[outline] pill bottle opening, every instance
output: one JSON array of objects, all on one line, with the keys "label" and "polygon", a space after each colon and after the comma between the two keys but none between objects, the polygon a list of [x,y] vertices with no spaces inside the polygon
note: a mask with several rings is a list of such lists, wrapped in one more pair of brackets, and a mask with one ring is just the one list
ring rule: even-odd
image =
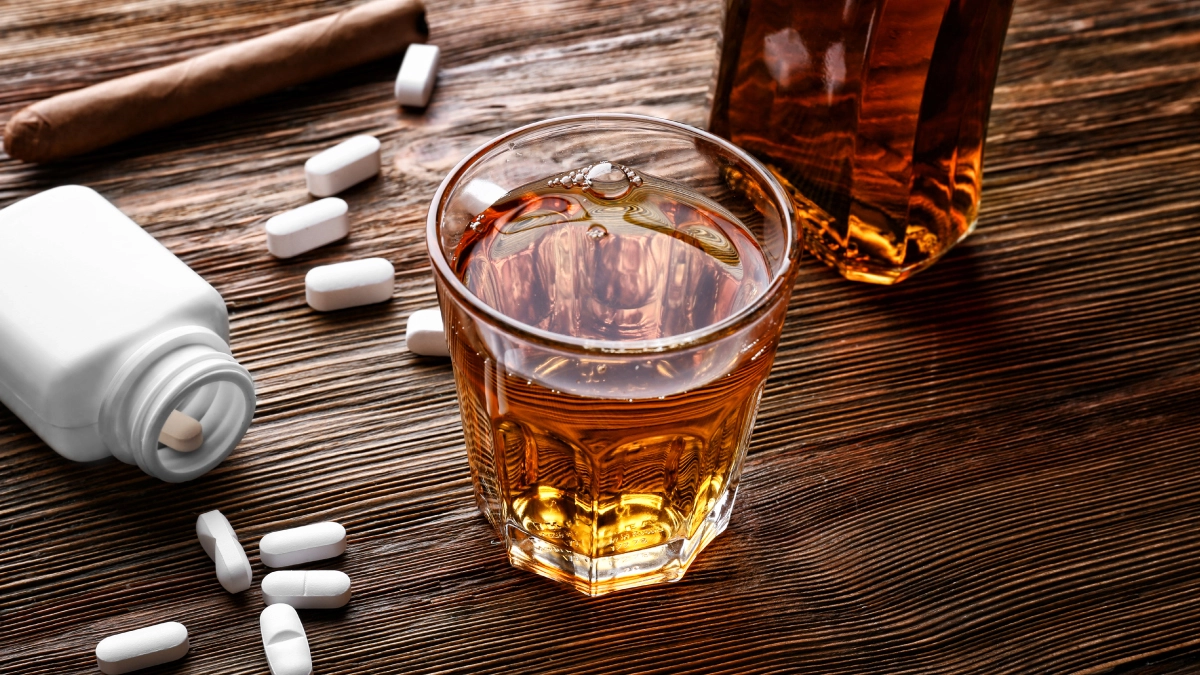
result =
[{"label": "pill bottle opening", "polygon": [[205,474],[226,458],[240,441],[250,425],[256,404],[255,387],[250,373],[236,361],[224,340],[210,330],[193,326],[185,326],[162,333],[148,341],[131,356],[114,378],[101,407],[100,420],[101,434],[106,446],[117,459],[139,467],[148,474],[168,482],[185,482]]},{"label": "pill bottle opening", "polygon": [[[184,474],[193,467],[207,463],[215,457],[224,457],[239,441],[244,433],[243,422],[253,411],[238,384],[228,381],[216,381],[189,388],[169,406],[157,436],[158,442],[155,451],[157,463],[172,474]],[[183,434],[170,435],[172,423],[182,415],[184,421]],[[193,434],[190,425],[196,426]],[[156,418],[164,417],[160,413]]]},{"label": "pill bottle opening", "polygon": [[[148,402],[134,432],[138,450],[137,464],[149,474],[169,482],[183,482],[203,475],[226,458],[240,441],[250,424],[256,401],[252,380],[246,370],[230,357],[201,347],[192,346],[176,352],[183,353],[182,363],[168,375]],[[181,438],[170,439],[168,432],[180,433],[179,428],[186,430]],[[169,419],[174,427],[167,429]]]}]

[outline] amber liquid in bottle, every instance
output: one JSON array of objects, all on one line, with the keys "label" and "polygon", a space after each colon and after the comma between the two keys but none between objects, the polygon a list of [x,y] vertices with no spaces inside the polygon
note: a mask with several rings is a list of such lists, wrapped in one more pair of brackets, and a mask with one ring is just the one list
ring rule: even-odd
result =
[{"label": "amber liquid in bottle", "polygon": [[793,195],[809,249],[849,278],[883,284],[895,283],[930,265],[974,228],[982,184],[982,157],[993,87],[1013,0],[851,0],[835,3],[822,0],[728,0],[722,57],[715,90],[709,129],[754,153],[772,169]]},{"label": "amber liquid in bottle", "polygon": [[[505,355],[490,353],[486,346],[451,337],[467,446],[483,509],[498,528],[510,527],[509,539],[535,538],[571,552],[596,570],[604,558],[646,551],[645,569],[662,581],[681,577],[692,556],[724,527],[774,348],[740,354],[728,370],[709,384],[667,396],[623,398],[622,391],[637,392],[643,383],[683,376],[671,369],[710,367],[701,361],[680,366],[653,358],[582,367],[578,393],[557,392],[506,369]],[[678,185],[614,165],[608,184],[601,179],[585,190],[568,176],[519,187],[472,221],[451,258],[455,273],[475,296],[513,320],[560,335],[614,341],[647,340],[683,335],[729,318],[763,295],[771,281],[770,267],[757,241],[736,217],[711,200]],[[592,595],[647,582],[628,574],[611,582],[574,578],[566,571],[561,579]],[[563,360],[552,358],[532,368],[536,373],[562,367]],[[594,380],[596,397],[585,395]],[[538,568],[535,560],[513,562]]]}]

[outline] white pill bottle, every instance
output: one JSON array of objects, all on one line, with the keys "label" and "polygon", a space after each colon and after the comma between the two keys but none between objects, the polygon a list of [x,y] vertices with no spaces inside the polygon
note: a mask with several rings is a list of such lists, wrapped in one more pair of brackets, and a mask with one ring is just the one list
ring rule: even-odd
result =
[{"label": "white pill bottle", "polygon": [[[91,462],[113,456],[167,482],[184,482],[202,475],[224,460],[242,438],[252,419],[256,401],[252,377],[230,354],[228,313],[220,293],[94,190],[79,186],[64,186],[37,194],[0,210],[0,400],[57,452],[72,461]],[[196,450],[181,453],[158,442],[161,430],[174,409],[200,421],[204,439]]]}]

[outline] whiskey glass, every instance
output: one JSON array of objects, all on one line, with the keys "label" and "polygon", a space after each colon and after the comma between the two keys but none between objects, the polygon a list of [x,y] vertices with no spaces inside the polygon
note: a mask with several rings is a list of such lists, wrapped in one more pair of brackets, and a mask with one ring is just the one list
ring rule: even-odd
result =
[{"label": "whiskey glass", "polygon": [[[610,113],[562,117],[534,123],[503,134],[471,153],[450,172],[437,191],[428,214],[427,241],[457,387],[468,461],[479,508],[503,540],[511,565],[570,585],[588,595],[680,579],[702,549],[727,527],[762,390],[770,371],[794,281],[800,248],[791,203],[782,186],[758,160],[723,139],[680,123],[638,115]],[[653,339],[600,339],[541,328],[529,316],[531,303],[514,303],[515,311],[503,312],[471,292],[455,270],[455,251],[471,224],[492,201],[479,198],[573,174],[604,161],[678,188],[733,216],[761,251],[766,280],[737,311],[714,322]],[[704,307],[709,300],[695,287],[682,289],[682,297]],[[629,254],[622,264],[641,259]]]}]

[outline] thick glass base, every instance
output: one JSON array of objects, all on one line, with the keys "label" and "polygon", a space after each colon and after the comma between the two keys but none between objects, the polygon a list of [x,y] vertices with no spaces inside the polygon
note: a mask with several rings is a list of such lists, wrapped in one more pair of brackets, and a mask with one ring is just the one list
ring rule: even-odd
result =
[{"label": "thick glass base", "polygon": [[572,585],[576,590],[591,596],[599,596],[613,591],[681,579],[700,551],[727,527],[736,494],[736,483],[718,498],[709,514],[690,537],[673,539],[655,547],[606,557],[590,557],[539,538],[509,521],[504,533],[510,561],[514,567],[532,572],[556,581]]},{"label": "thick glass base", "polygon": [[889,266],[863,256],[851,255],[823,231],[810,226],[805,228],[805,246],[817,258],[836,270],[849,280],[884,285],[893,285],[905,280],[934,264],[952,248],[972,233],[976,225],[976,220],[971,220],[967,228],[954,241],[942,242],[940,249],[930,255],[923,257],[916,264]]},{"label": "thick glass base", "polygon": [[846,231],[838,225],[836,219],[809,199],[785,178],[778,168],[767,165],[791,197],[797,221],[801,226],[805,249],[850,280],[883,285],[894,285],[931,266],[975,230],[978,204],[978,184],[973,190],[962,192],[964,201],[957,213],[961,214],[956,227],[946,227],[941,235],[936,235],[918,224],[908,222],[906,237],[899,251],[889,239],[879,235],[878,229],[867,226],[851,217]]}]

